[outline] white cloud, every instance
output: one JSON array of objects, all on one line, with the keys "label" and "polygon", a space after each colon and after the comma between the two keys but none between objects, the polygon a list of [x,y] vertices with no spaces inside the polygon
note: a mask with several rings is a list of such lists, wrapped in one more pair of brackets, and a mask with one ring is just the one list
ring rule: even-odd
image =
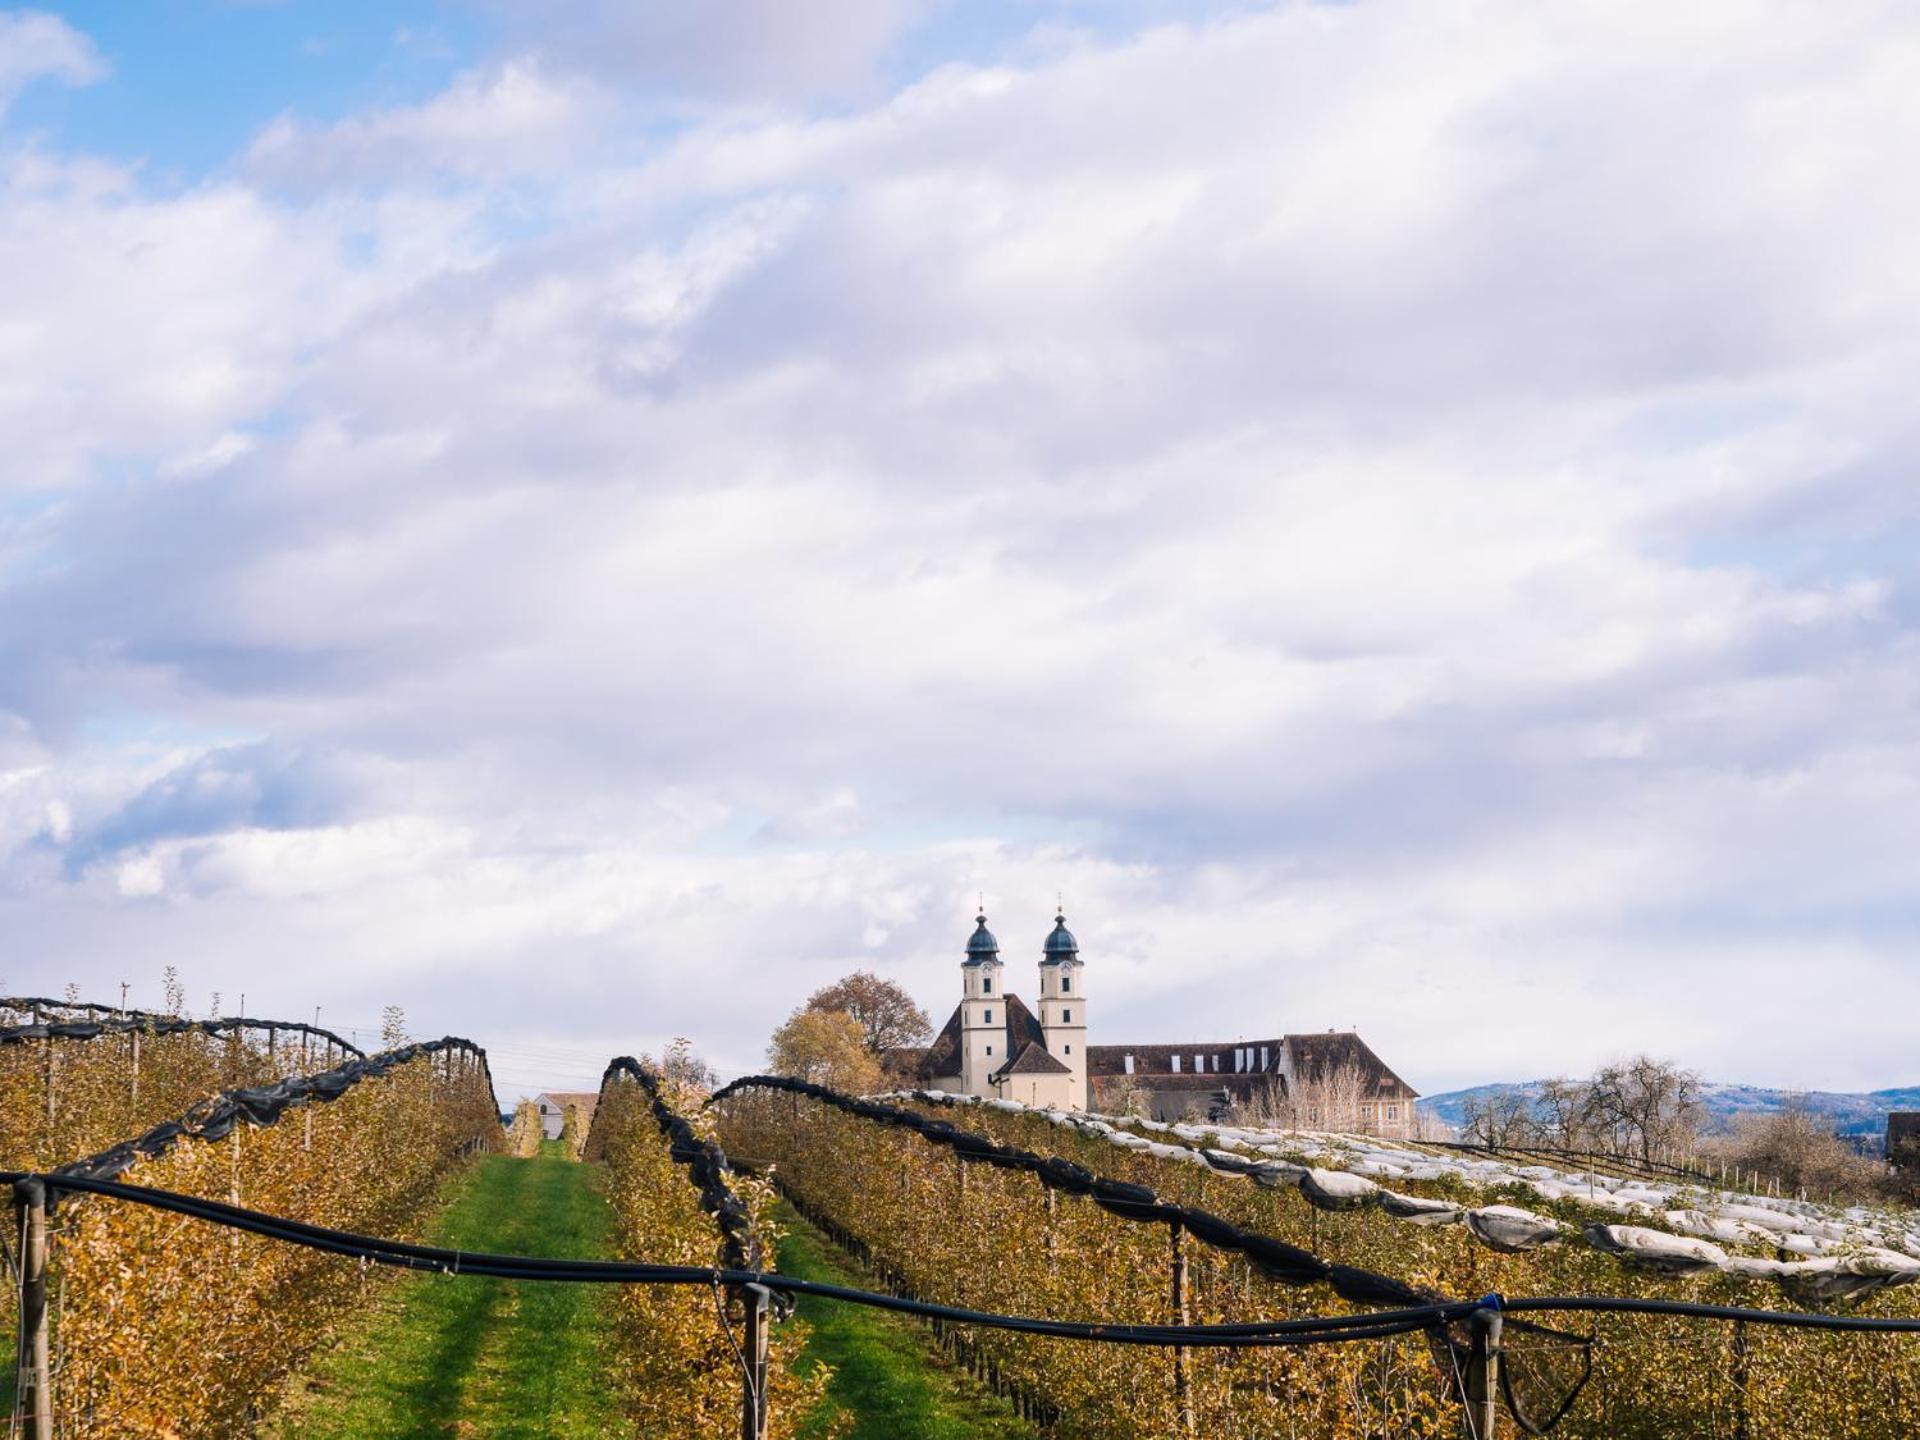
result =
[{"label": "white cloud", "polygon": [[588,86],[551,77],[536,64],[514,60],[491,70],[465,72],[443,93],[424,103],[359,113],[321,127],[308,126],[283,113],[255,139],[245,158],[249,172],[270,183],[308,188],[505,179],[545,174],[558,167],[587,135],[595,101]]},{"label": "white cloud", "polygon": [[[0,518],[0,920],[58,981],[111,982],[100,956],[191,957],[198,985],[373,1013],[397,997],[420,1024],[557,1045],[562,1012],[635,1016],[633,1049],[682,1032],[740,1067],[805,991],[856,964],[888,967],[942,1009],[976,890],[1036,956],[1053,893],[1064,889],[1113,1039],[1200,1038],[1357,1022],[1417,1085],[1573,1065],[1643,1042],[1737,1079],[1888,1084],[1912,1078],[1893,1018],[1783,1057],[1739,1021],[1743,1006],[1785,1021],[1813,966],[1838,993],[1905,994],[1916,730],[1911,372],[1920,307],[1909,264],[1920,216],[1903,176],[1920,109],[1893,77],[1920,37],[1905,8],[1424,5],[1377,0],[1064,40],[1016,65],[940,68],[899,93],[825,117],[796,106],[682,120],[564,68],[569,31],[418,106],[266,131],[239,178],[170,195],[71,157],[16,156],[0,236],[1,370],[0,432],[35,503]],[[865,75],[895,16],[812,74]],[[150,717],[167,742],[124,739],[127,714]]]},{"label": "white cloud", "polygon": [[93,84],[104,77],[107,67],[90,40],[56,15],[38,10],[0,11],[0,119],[24,87],[41,78],[53,78],[75,86]]}]

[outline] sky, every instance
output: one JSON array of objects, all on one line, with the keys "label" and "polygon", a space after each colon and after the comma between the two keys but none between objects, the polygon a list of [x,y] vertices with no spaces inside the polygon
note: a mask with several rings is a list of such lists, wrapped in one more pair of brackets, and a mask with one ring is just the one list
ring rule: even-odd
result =
[{"label": "sky", "polygon": [[376,1031],[382,1007],[489,1046],[503,1091],[593,1087],[606,1059],[687,1035],[726,1074],[757,1068],[770,1030],[811,991],[858,967],[898,980],[941,1021],[980,899],[1022,989],[1060,902],[1081,942],[1094,1043],[1217,1041],[1353,1026],[1418,1090],[1570,1072],[1645,1050],[1727,1081],[1845,1090],[1920,1083],[1920,643],[1920,267],[1920,11],[1901,3],[1394,0],[1219,7],[1138,0],[714,0],[698,7],[610,0],[104,0],[0,13],[0,990],[154,1002],[175,966],[195,1004]]}]

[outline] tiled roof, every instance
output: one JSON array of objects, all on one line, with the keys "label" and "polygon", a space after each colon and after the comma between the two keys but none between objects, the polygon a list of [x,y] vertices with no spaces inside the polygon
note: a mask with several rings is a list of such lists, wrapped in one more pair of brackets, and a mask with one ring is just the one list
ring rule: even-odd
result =
[{"label": "tiled roof", "polygon": [[[1000,1028],[1004,1038],[1004,1048],[998,1053],[1013,1056],[1017,1064],[1026,1047],[1036,1046],[1049,1060],[1043,1027],[1017,995],[1009,993],[999,997],[1005,1020]],[[961,1007],[957,1006],[932,1043],[926,1050],[918,1068],[918,1076],[923,1080],[958,1077],[962,1074],[961,1027]]]},{"label": "tiled roof", "polygon": [[[1374,1093],[1385,1098],[1412,1099],[1418,1094],[1390,1069],[1354,1031],[1297,1034],[1228,1043],[1198,1042],[1187,1044],[1096,1045],[1088,1046],[1089,1074],[1096,1078],[1126,1075],[1126,1060],[1131,1055],[1136,1078],[1174,1078],[1173,1060],[1179,1058],[1178,1076],[1223,1083],[1239,1076],[1281,1073],[1283,1047],[1290,1056],[1293,1073],[1303,1081],[1349,1065],[1369,1081]],[[1235,1069],[1235,1052],[1251,1052],[1253,1070]],[[1205,1063],[1205,1070],[1195,1070],[1196,1055]],[[1258,1057],[1264,1047],[1267,1063],[1261,1068]]]},{"label": "tiled roof", "polygon": [[1006,1075],[1058,1074],[1071,1074],[1071,1069],[1056,1058],[1040,1043],[1028,1041],[1018,1052],[1012,1061],[994,1073],[994,1078]]}]

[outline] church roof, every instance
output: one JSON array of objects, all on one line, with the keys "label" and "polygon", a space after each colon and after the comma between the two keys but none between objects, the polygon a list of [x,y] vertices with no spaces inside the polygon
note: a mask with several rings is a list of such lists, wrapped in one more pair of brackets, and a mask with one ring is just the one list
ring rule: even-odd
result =
[{"label": "church roof", "polygon": [[1055,1057],[1040,1043],[1030,1041],[1023,1046],[1010,1062],[994,1073],[995,1079],[1008,1075],[1058,1074],[1072,1074],[1070,1068]]},{"label": "church roof", "polygon": [[1043,948],[1043,964],[1077,958],[1078,948],[1076,939],[1066,927],[1064,914],[1056,915],[1055,929],[1048,935]]},{"label": "church roof", "polygon": [[[958,1005],[927,1050],[920,1066],[920,1076],[927,1080],[960,1076],[962,1072],[962,1008]],[[1027,1046],[1037,1047],[1042,1055],[1047,1055],[1044,1030],[1023,1001],[1016,995],[1010,993],[999,997],[1004,1019],[1002,1029],[1005,1039],[1004,1055],[1014,1056],[1016,1065]]]},{"label": "church roof", "polygon": [[976,964],[997,960],[999,949],[997,940],[988,929],[985,915],[981,912],[976,921],[976,930],[969,938],[966,948],[967,964]]}]

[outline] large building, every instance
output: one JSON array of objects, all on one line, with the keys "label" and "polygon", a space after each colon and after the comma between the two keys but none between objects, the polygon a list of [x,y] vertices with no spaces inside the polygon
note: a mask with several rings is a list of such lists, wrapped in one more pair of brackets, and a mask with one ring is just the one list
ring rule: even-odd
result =
[{"label": "large building", "polygon": [[1087,1001],[1083,965],[1076,940],[1059,914],[1041,949],[1038,1013],[1005,987],[999,943],[981,913],[965,948],[960,1002],[931,1045],[891,1051],[888,1068],[902,1081],[921,1087],[1069,1110],[1139,1110],[1159,1119],[1202,1118],[1266,1121],[1293,1128],[1359,1131],[1401,1138],[1413,1134],[1415,1093],[1353,1032],[1303,1033],[1221,1044],[1087,1045]]},{"label": "large building", "polygon": [[998,943],[981,913],[968,943],[962,967],[962,999],[929,1048],[906,1047],[888,1056],[894,1071],[923,1088],[1017,1100],[1040,1107],[1079,1110],[1088,1109],[1088,1057],[1085,1043],[1086,1013],[1077,943],[1060,915],[1041,949],[1039,1014],[1005,988]]}]

